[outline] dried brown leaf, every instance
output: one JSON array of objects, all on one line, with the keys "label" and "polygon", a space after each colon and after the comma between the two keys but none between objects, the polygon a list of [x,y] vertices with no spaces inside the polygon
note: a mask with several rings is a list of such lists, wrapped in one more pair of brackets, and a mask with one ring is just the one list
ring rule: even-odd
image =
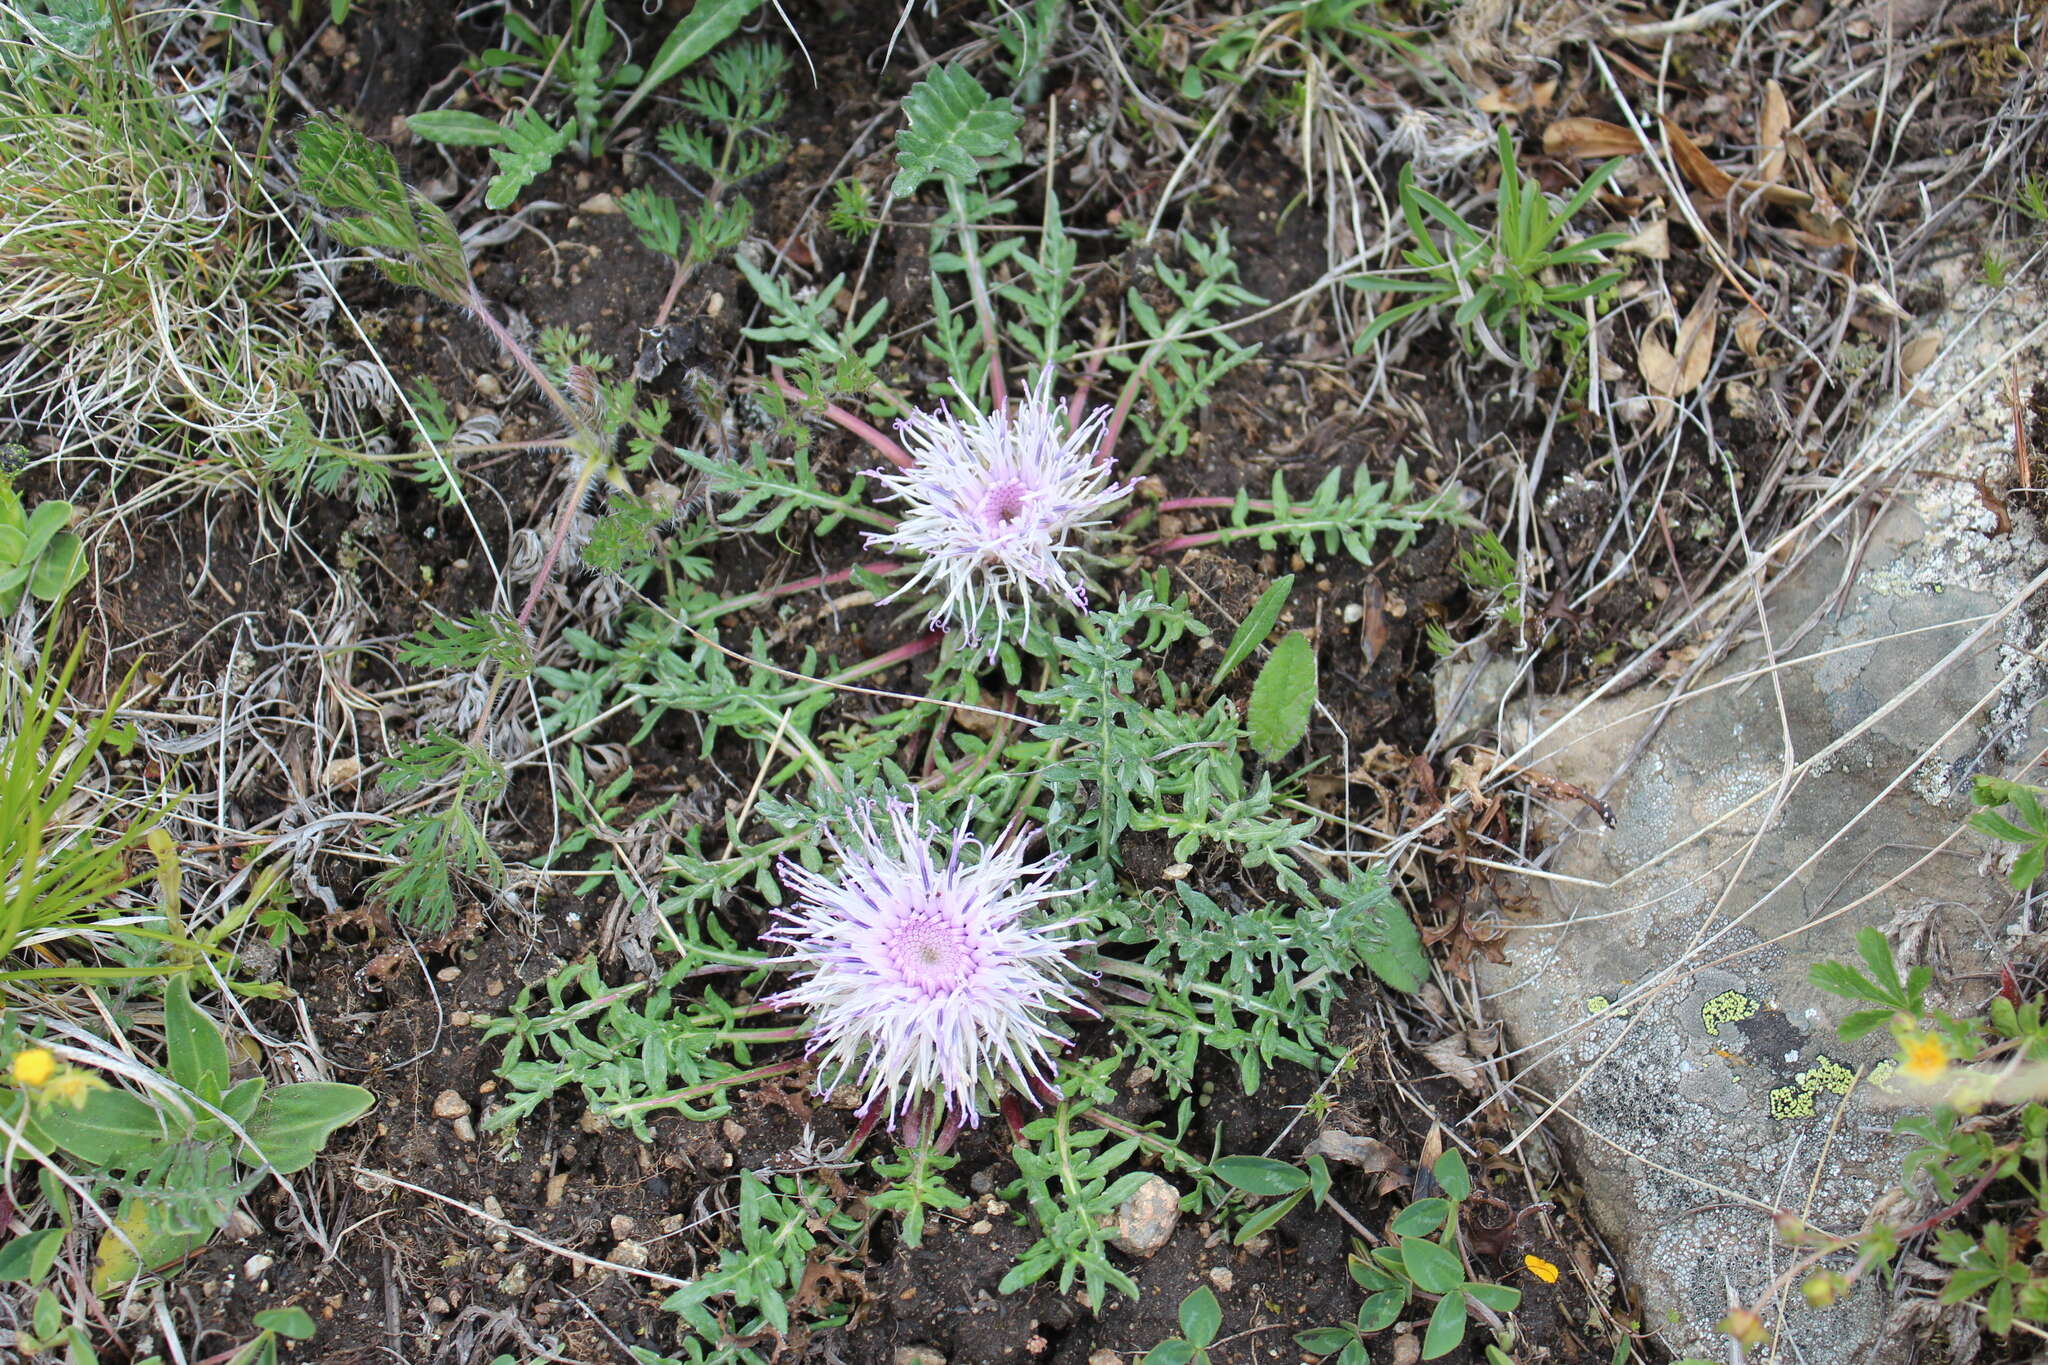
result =
[{"label": "dried brown leaf", "polygon": [[1398,1171],[1404,1166],[1396,1152],[1384,1143],[1370,1137],[1351,1134],[1335,1128],[1325,1128],[1308,1144],[1304,1155],[1321,1155],[1329,1160],[1356,1166],[1364,1173]]},{"label": "dried brown leaf", "polygon": [[1929,367],[1938,354],[1945,338],[1943,332],[1935,331],[1917,336],[1903,346],[1900,353],[1899,367],[1902,380],[1910,382]]},{"label": "dried brown leaf", "polygon": [[1543,139],[1545,154],[1557,158],[1601,159],[1638,154],[1643,150],[1640,139],[1628,128],[1603,120],[1586,117],[1568,117],[1555,120],[1545,129]]},{"label": "dried brown leaf", "polygon": [[1718,167],[1669,115],[1659,115],[1679,169],[1694,186],[1710,199],[1724,200],[1735,184],[1733,177]]},{"label": "dried brown leaf", "polygon": [[1651,391],[1670,399],[1691,392],[1702,383],[1710,366],[1717,336],[1718,281],[1702,292],[1679,325],[1674,349],[1668,348],[1653,335],[1646,335],[1638,345],[1638,369]]},{"label": "dried brown leaf", "polygon": [[1787,161],[1786,145],[1793,122],[1789,103],[1779,82],[1773,79],[1766,82],[1764,102],[1759,121],[1759,137],[1760,153],[1756,178],[1765,182],[1776,183],[1784,180]]},{"label": "dried brown leaf", "polygon": [[1462,1088],[1472,1093],[1478,1093],[1486,1089],[1486,1081],[1479,1061],[1471,1055],[1465,1035],[1457,1034],[1425,1044],[1418,1049],[1422,1056]]},{"label": "dried brown leaf", "polygon": [[1615,249],[1620,252],[1632,254],[1658,261],[1669,260],[1671,255],[1668,220],[1659,219],[1650,223],[1629,240]]},{"label": "dried brown leaf", "polygon": [[1732,329],[1737,344],[1751,361],[1768,365],[1763,348],[1768,329],[1768,318],[1756,304],[1750,304],[1735,322]]}]

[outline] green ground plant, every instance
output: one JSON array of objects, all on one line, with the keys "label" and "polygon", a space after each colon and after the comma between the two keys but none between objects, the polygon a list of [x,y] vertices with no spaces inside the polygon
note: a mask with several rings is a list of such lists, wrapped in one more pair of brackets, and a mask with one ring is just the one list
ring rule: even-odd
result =
[{"label": "green ground plant", "polygon": [[1621,272],[1608,270],[1589,279],[1571,279],[1570,272],[1599,268],[1607,252],[1627,241],[1626,234],[1609,232],[1569,241],[1570,223],[1622,166],[1618,159],[1596,168],[1562,204],[1553,204],[1537,182],[1518,170],[1513,131],[1503,124],[1498,134],[1499,184],[1493,228],[1480,229],[1416,182],[1412,166],[1404,167],[1399,182],[1400,207],[1414,244],[1402,253],[1406,271],[1352,278],[1353,288],[1401,299],[1378,312],[1360,333],[1353,349],[1362,354],[1385,331],[1415,314],[1451,309],[1449,321],[1470,355],[1482,350],[1503,363],[1534,372],[1543,365],[1550,334],[1562,339],[1567,364],[1577,357],[1589,329],[1582,313],[1566,306],[1596,297],[1620,282]]},{"label": "green ground plant", "polygon": [[[646,66],[612,56],[620,41],[603,0],[579,0],[565,36],[543,33],[520,14],[507,10],[503,21],[508,47],[487,49],[473,64],[475,70],[526,99],[502,120],[459,109],[434,110],[410,116],[407,123],[416,136],[446,145],[487,147],[498,169],[487,187],[486,205],[493,209],[507,209],[572,146],[581,162],[600,156],[625,119],[652,93],[706,55],[736,29],[761,0],[708,0],[680,18]],[[567,104],[551,117],[540,112],[533,101],[552,86]]]},{"label": "green ground plant", "polygon": [[1392,1244],[1359,1250],[1350,1260],[1351,1276],[1368,1294],[1353,1323],[1295,1334],[1298,1345],[1315,1355],[1335,1355],[1337,1365],[1365,1365],[1371,1355],[1364,1339],[1395,1324],[1417,1298],[1432,1303],[1420,1350],[1420,1359],[1434,1360],[1462,1346],[1474,1317],[1498,1324],[1497,1314],[1511,1312],[1520,1304],[1520,1291],[1473,1275],[1459,1231],[1460,1206],[1474,1193],[1471,1177],[1461,1155],[1453,1149],[1440,1156],[1431,1169],[1443,1194],[1416,1200],[1393,1217],[1388,1229]]}]

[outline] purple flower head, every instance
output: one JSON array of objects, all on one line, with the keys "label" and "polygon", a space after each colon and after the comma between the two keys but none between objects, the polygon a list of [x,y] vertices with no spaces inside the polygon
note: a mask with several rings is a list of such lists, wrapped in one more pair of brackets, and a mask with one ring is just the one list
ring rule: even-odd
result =
[{"label": "purple flower head", "polygon": [[895,531],[869,535],[869,545],[923,557],[915,573],[888,601],[931,584],[941,598],[929,621],[934,628],[958,627],[970,645],[978,644],[990,608],[999,632],[1016,604],[1029,625],[1033,593],[1042,590],[1084,607],[1086,591],[1068,559],[1079,551],[1069,540],[1071,533],[1102,523],[1102,511],[1127,496],[1134,483],[1113,483],[1108,463],[1097,458],[1097,446],[1110,409],[1100,407],[1070,431],[1062,407],[1052,399],[1052,369],[1048,367],[1030,392],[1003,412],[961,420],[944,411],[918,412],[897,424],[905,446],[917,461],[911,468],[879,470],[876,477],[906,510]]},{"label": "purple flower head", "polygon": [[867,1095],[866,1110],[884,1106],[891,1125],[924,1099],[971,1126],[979,1123],[983,1102],[1007,1087],[1050,1089],[1053,1071],[1047,1049],[1066,1040],[1050,1023],[1061,1010],[1081,1008],[1066,953],[1085,942],[1061,936],[1077,919],[1041,924],[1034,913],[1040,904],[1074,892],[1052,884],[1067,862],[1058,854],[1027,862],[1024,831],[1014,828],[990,846],[958,828],[947,842],[913,801],[891,800],[887,812],[897,852],[877,836],[872,805],[857,806],[850,817],[855,845],[849,850],[828,827],[824,836],[838,863],[835,877],[820,876],[785,858],[779,871],[798,898],[766,937],[789,950],[771,962],[806,973],[804,980],[766,1003],[807,1011],[812,1024],[808,1053],[821,1056],[819,1091],[850,1082]]}]

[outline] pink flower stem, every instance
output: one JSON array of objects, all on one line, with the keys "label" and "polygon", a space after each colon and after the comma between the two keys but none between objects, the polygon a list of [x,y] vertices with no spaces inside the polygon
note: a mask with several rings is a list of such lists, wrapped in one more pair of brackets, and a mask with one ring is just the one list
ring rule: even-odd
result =
[{"label": "pink flower stem", "polygon": [[[1083,371],[1081,381],[1070,400],[1068,414],[1069,429],[1077,426],[1086,410],[1087,402],[1106,357],[1106,352],[1097,348],[1089,357]],[[1109,328],[1105,325],[1098,330],[1098,344],[1106,342],[1109,335]]]},{"label": "pink flower stem", "polygon": [[942,632],[928,632],[921,637],[892,648],[825,680],[829,684],[842,684],[885,671],[889,668],[935,649],[946,638]]},{"label": "pink flower stem", "polygon": [[1147,350],[1137,366],[1126,380],[1113,413],[1105,429],[1097,456],[1098,463],[1107,465],[1113,461],[1116,444],[1125,421],[1143,383],[1159,351],[1156,346]]},{"label": "pink flower stem", "polygon": [[854,574],[864,568],[866,572],[880,576],[888,576],[900,571],[904,566],[895,561],[881,560],[869,564],[788,582],[720,602],[691,617],[691,625],[701,625],[776,599],[830,586],[850,580]]},{"label": "pink flower stem", "polygon": [[[902,468],[911,468],[915,462],[899,444],[868,422],[836,404],[827,403],[822,412],[826,418],[863,441],[880,454]],[[778,370],[774,372],[773,383],[792,402],[803,403],[809,401],[802,392],[786,381]]]}]

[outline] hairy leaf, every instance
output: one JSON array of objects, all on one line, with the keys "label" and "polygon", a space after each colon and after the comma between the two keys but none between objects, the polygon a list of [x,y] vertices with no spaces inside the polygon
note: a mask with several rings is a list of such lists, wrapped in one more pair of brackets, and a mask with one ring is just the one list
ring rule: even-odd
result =
[{"label": "hairy leaf", "polygon": [[1250,697],[1247,712],[1247,731],[1253,750],[1269,762],[1276,762],[1305,738],[1317,696],[1317,666],[1314,648],[1306,632],[1295,631],[1283,638],[1261,670]]}]

